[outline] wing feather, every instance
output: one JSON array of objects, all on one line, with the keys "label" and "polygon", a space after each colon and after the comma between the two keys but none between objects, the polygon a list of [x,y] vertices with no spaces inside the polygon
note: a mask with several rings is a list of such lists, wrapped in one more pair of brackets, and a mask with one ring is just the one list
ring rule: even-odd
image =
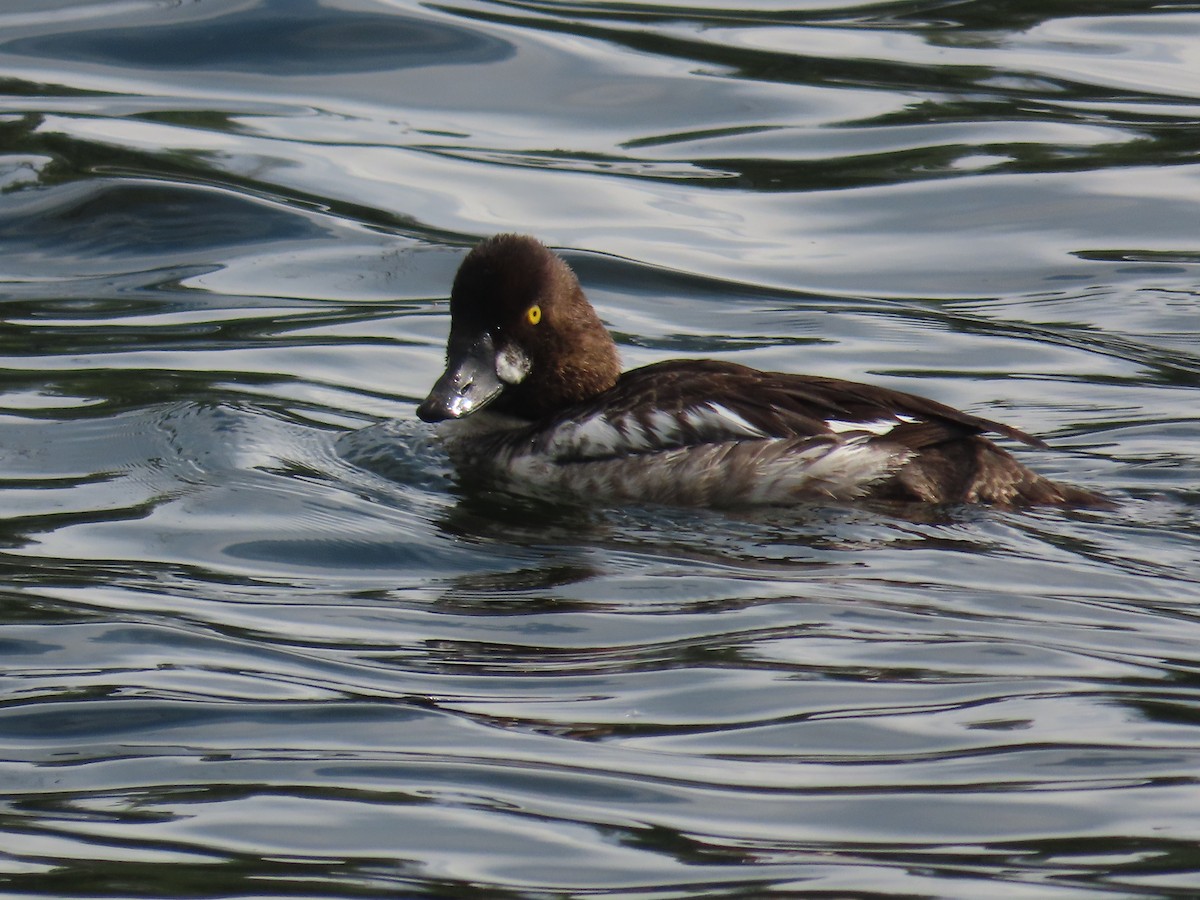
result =
[{"label": "wing feather", "polygon": [[564,409],[550,421],[531,426],[527,437],[540,451],[560,460],[592,460],[710,443],[771,438],[807,438],[854,432],[912,450],[991,431],[1040,448],[1046,445],[1039,439],[1005,424],[974,416],[917,395],[832,378],[764,372],[716,360],[671,360],[626,372],[614,387],[593,400]]}]

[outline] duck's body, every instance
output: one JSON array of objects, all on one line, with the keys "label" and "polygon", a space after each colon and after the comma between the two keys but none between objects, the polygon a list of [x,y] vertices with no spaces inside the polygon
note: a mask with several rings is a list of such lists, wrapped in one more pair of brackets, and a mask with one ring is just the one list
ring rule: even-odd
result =
[{"label": "duck's body", "polygon": [[911,394],[829,378],[761,371],[714,360],[670,360],[620,374],[615,345],[565,263],[533,238],[503,234],[479,244],[461,265],[451,296],[452,320],[447,369],[417,413],[424,420],[464,419],[444,426],[449,450],[461,468],[529,494],[567,493],[590,499],[721,506],[867,498],[935,503],[1046,504],[1090,505],[1104,501],[1095,494],[1045,480],[981,435],[992,431],[1040,447],[1044,443],[1020,431]]}]

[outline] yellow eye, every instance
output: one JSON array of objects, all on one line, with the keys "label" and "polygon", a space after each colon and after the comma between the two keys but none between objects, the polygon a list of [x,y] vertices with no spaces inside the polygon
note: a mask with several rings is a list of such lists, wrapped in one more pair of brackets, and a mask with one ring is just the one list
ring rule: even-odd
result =
[{"label": "yellow eye", "polygon": [[531,325],[536,325],[541,321],[542,313],[539,305],[533,305],[527,310],[526,317],[528,321]]}]

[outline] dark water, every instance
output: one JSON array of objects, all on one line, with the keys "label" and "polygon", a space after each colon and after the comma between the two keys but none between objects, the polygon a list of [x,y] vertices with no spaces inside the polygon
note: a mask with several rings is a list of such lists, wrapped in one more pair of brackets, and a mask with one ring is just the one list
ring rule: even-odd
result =
[{"label": "dark water", "polygon": [[[0,889],[8,896],[95,897],[1196,897],[1200,880],[1200,7],[1187,3],[770,2],[743,11],[704,4],[338,0],[7,0],[0,12],[0,568]],[[449,281],[466,245],[510,229],[533,232],[567,252],[631,365],[686,354],[855,378],[919,392],[1044,435],[1055,449],[1020,453],[1043,472],[1118,497],[1114,512],[960,510],[921,522],[848,507],[737,513],[543,507],[459,490],[414,409],[441,365]]]}]

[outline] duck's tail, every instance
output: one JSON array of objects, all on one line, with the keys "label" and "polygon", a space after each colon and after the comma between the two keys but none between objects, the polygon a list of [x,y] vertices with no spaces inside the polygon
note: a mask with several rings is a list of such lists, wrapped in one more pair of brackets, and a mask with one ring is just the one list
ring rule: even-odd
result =
[{"label": "duck's tail", "polygon": [[1101,494],[1049,480],[1027,468],[1006,451],[982,436],[974,435],[924,448],[896,473],[889,488],[890,499],[946,504],[963,503],[981,503],[1007,508],[1047,505],[1087,508],[1113,508],[1114,502]]}]

